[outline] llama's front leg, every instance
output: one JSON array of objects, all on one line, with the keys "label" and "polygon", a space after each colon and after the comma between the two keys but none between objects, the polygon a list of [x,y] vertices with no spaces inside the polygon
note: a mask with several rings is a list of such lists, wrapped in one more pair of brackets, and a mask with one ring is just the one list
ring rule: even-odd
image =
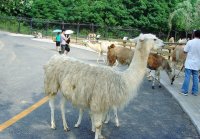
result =
[{"label": "llama's front leg", "polygon": [[63,126],[65,131],[69,131],[69,128],[66,121],[65,116],[65,101],[66,101],[64,97],[65,96],[62,96],[61,101],[61,111],[63,123]]},{"label": "llama's front leg", "polygon": [[99,65],[99,60],[101,56],[101,53],[98,54],[97,62]]},{"label": "llama's front leg", "polygon": [[116,60],[114,64],[114,66],[118,66],[119,64],[118,60]]},{"label": "llama's front leg", "polygon": [[55,96],[51,96],[49,100],[49,104],[51,112],[51,127],[52,129],[56,129],[55,121],[54,112],[55,108],[54,103]]},{"label": "llama's front leg", "polygon": [[95,139],[103,139],[105,138],[101,135],[102,123],[103,117],[103,113],[97,113],[99,114],[95,113],[93,113],[91,114],[95,117],[92,118],[94,118],[95,130]]},{"label": "llama's front leg", "polygon": [[79,111],[79,115],[78,120],[74,127],[78,128],[80,126],[82,119],[83,113],[83,109],[80,108]]},{"label": "llama's front leg", "polygon": [[94,121],[94,117],[92,113],[93,112],[89,112],[90,117],[91,119],[92,131],[93,132],[95,132],[95,126]]},{"label": "llama's front leg", "polygon": [[103,61],[106,65],[106,61],[102,53]]},{"label": "llama's front leg", "polygon": [[115,118],[116,127],[119,127],[119,121],[117,112],[117,108],[115,107],[113,107],[114,114]]}]

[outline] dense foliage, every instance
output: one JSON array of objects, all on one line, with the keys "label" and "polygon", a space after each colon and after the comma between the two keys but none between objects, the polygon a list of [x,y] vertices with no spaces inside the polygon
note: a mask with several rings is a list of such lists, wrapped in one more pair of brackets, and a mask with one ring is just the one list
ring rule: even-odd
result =
[{"label": "dense foliage", "polygon": [[146,31],[158,32],[162,30],[166,32],[172,29],[188,31],[194,29],[200,28],[200,0],[150,0],[152,1],[144,0],[82,0],[3,0],[0,5],[0,15],[19,16],[31,18],[37,18],[58,20],[66,22],[79,23],[92,23],[100,25],[139,28]]}]

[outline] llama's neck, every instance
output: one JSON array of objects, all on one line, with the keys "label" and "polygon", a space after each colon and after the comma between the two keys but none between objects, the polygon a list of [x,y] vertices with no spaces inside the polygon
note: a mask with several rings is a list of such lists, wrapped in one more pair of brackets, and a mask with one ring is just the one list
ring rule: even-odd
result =
[{"label": "llama's neck", "polygon": [[90,42],[87,42],[86,45],[97,52],[101,52],[102,51],[100,45],[101,44],[94,44]]},{"label": "llama's neck", "polygon": [[147,61],[150,51],[146,49],[135,49],[135,52],[131,63],[129,67],[123,74],[123,75],[127,81],[129,91],[131,92],[133,91],[137,91],[137,87],[139,87],[141,83],[142,82],[146,72]]}]

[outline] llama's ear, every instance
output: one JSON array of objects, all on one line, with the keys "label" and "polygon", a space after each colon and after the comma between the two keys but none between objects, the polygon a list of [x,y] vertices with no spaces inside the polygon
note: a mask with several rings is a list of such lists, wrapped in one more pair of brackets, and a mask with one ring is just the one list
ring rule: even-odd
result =
[{"label": "llama's ear", "polygon": [[139,39],[139,41],[144,41],[144,35],[142,34],[140,34]]},{"label": "llama's ear", "polygon": [[111,43],[110,48],[114,48],[115,46],[116,45],[112,44]]}]

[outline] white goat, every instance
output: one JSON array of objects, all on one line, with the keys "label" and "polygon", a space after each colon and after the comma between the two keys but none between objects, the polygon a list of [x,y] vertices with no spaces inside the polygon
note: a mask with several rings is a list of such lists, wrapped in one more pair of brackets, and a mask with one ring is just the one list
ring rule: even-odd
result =
[{"label": "white goat", "polygon": [[89,64],[70,58],[66,56],[60,55],[53,56],[44,67],[45,73],[44,80],[45,94],[50,96],[49,102],[51,110],[51,126],[54,130],[55,126],[54,113],[54,99],[59,89],[62,92],[63,96],[61,100],[61,110],[63,122],[64,130],[69,130],[65,117],[65,109],[64,107],[66,99],[76,106],[83,109],[85,108],[89,108],[91,113],[92,125],[92,131],[95,131],[95,139],[102,138],[101,132],[102,124],[104,117],[105,113],[107,113],[109,109],[114,107],[118,108],[122,108],[130,102],[137,94],[137,90],[143,80],[143,78],[145,75],[148,56],[152,48],[157,48],[163,46],[163,42],[161,40],[158,46],[154,43],[158,41],[157,36],[150,34],[141,34],[137,39],[137,44],[132,62],[127,70],[122,72],[116,71],[109,67],[104,67],[96,66]]},{"label": "white goat", "polygon": [[[83,41],[85,45],[93,50],[98,53],[97,63],[99,63],[100,56],[101,57],[104,55],[102,54],[107,52],[106,48],[107,50],[107,46],[105,46],[105,44],[100,43],[102,42],[92,42],[88,40],[85,40]],[[105,59],[103,56],[103,60],[105,64]]]}]

